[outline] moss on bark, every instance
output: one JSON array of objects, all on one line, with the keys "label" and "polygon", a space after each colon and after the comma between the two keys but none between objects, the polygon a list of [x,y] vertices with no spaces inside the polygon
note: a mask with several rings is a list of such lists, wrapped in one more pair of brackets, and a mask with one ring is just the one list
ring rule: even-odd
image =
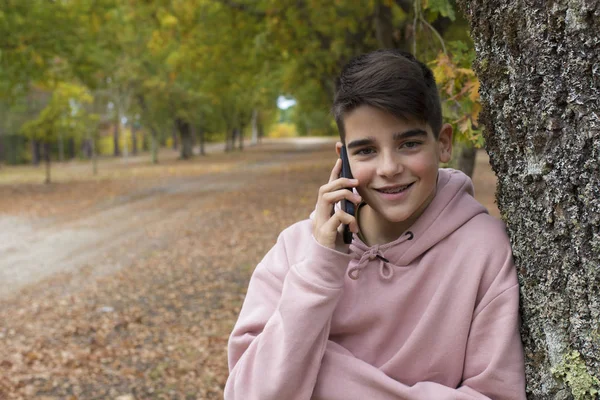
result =
[{"label": "moss on bark", "polygon": [[594,376],[589,372],[578,351],[572,351],[564,356],[563,361],[558,365],[552,368],[552,372],[556,378],[566,383],[575,399],[576,400],[592,400],[597,399],[600,389],[600,380]]}]

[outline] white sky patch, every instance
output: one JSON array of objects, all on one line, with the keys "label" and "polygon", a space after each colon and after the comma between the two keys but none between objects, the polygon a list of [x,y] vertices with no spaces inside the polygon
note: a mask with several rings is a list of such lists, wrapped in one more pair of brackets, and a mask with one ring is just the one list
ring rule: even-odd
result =
[{"label": "white sky patch", "polygon": [[295,105],[296,105],[296,100],[292,98],[287,98],[283,96],[279,96],[277,100],[277,105],[279,109],[285,110]]}]

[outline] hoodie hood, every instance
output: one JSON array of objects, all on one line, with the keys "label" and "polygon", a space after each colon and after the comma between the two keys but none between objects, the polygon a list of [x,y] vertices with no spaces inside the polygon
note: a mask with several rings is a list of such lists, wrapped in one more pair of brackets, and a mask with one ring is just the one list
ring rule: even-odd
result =
[{"label": "hoodie hood", "polygon": [[432,201],[422,214],[406,232],[393,242],[380,245],[368,246],[354,233],[350,250],[358,262],[353,264],[349,271],[349,276],[353,279],[358,279],[360,270],[365,267],[372,261],[378,261],[380,265],[380,276],[384,279],[390,279],[393,275],[393,267],[407,267],[415,260],[477,215],[488,212],[473,196],[474,192],[471,179],[461,171],[450,169],[439,169],[436,194]]}]

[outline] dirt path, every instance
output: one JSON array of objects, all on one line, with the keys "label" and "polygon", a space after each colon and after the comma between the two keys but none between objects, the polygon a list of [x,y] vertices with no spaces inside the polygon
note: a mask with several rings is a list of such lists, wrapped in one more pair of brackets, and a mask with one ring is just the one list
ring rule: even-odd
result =
[{"label": "dirt path", "polygon": [[151,251],[168,247],[170,234],[184,224],[187,210],[201,207],[205,199],[217,193],[231,192],[250,185],[268,171],[296,163],[307,163],[313,156],[308,152],[312,150],[325,151],[332,146],[333,140],[306,140],[301,139],[267,143],[261,150],[268,155],[245,163],[232,163],[226,172],[207,175],[180,177],[139,188],[132,187],[130,191],[107,201],[101,201],[80,212],[74,218],[71,213],[52,218],[29,218],[0,214],[0,272],[0,299],[8,297],[28,285],[41,281],[58,273],[69,273],[84,269],[87,277],[110,273],[132,263],[136,259]]}]

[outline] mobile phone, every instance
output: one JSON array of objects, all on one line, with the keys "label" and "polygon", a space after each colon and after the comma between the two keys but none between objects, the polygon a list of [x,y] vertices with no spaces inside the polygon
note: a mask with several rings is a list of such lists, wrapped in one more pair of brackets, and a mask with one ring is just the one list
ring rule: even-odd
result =
[{"label": "mobile phone", "polygon": [[[346,146],[342,146],[341,150],[340,155],[342,162],[342,169],[340,177],[344,178],[353,179],[348,158]],[[350,201],[345,200],[347,199],[342,199],[341,204],[342,209],[347,213],[354,216],[355,214],[355,205]],[[348,225],[344,225],[343,230],[343,237],[344,243],[349,244],[352,242],[352,233],[350,230]],[[352,191],[351,187],[346,189]]]}]

